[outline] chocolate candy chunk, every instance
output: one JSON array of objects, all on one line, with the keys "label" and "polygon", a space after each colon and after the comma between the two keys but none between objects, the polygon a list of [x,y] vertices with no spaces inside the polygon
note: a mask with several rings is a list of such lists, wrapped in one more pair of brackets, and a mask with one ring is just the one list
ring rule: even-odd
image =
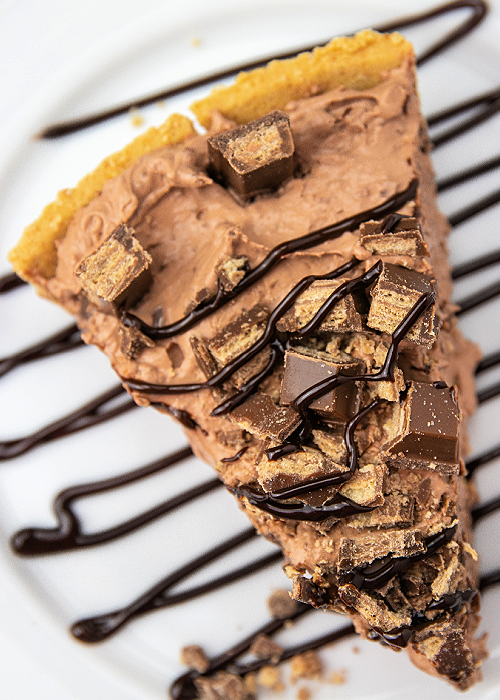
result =
[{"label": "chocolate candy chunk", "polygon": [[[275,460],[269,460],[265,454],[259,459],[257,465],[258,480],[265,491],[276,491],[320,478],[327,474],[331,476],[344,474],[350,470],[346,464],[339,463],[317,450],[308,446],[304,446],[302,451],[293,453]],[[299,496],[299,499],[311,505],[318,506],[334,496],[342,484],[315,490]]]},{"label": "chocolate candy chunk", "polygon": [[140,299],[146,291],[151,281],[149,268],[152,259],[148,252],[144,250],[134,235],[134,230],[121,223],[100,246],[96,251],[88,256],[80,263],[75,272],[81,283],[85,293],[92,302],[105,307],[108,303],[110,309],[122,305],[131,306]]},{"label": "chocolate candy chunk", "polygon": [[215,336],[206,342],[210,351],[216,362],[219,367],[224,367],[233,359],[249,348],[261,337],[264,332],[269,313],[267,309],[259,304],[248,311],[244,311],[233,321],[226,326]]},{"label": "chocolate candy chunk", "polygon": [[363,535],[357,535],[356,539],[345,537],[341,538],[340,545],[338,568],[339,572],[349,572],[358,567],[363,567],[377,559],[390,555],[394,557],[410,557],[425,551],[425,545],[420,532],[416,529],[407,529],[409,530],[380,531]]},{"label": "chocolate candy chunk", "polygon": [[244,429],[262,438],[270,437],[278,442],[282,442],[301,422],[301,416],[291,408],[277,406],[268,395],[257,392],[246,401],[232,411],[229,417],[234,422]]},{"label": "chocolate candy chunk", "polygon": [[220,671],[212,676],[203,676],[195,677],[193,682],[198,692],[198,697],[208,700],[245,700],[248,696],[243,680],[240,677],[225,671]]},{"label": "chocolate candy chunk", "polygon": [[369,593],[363,591],[359,591],[355,586],[348,584],[339,587],[339,597],[347,606],[359,612],[370,625],[378,630],[392,630],[411,625],[411,617],[408,613],[391,611],[383,602],[378,600]]},{"label": "chocolate candy chunk", "polygon": [[203,673],[208,670],[210,664],[209,660],[204,651],[199,645],[189,645],[181,649],[181,663],[187,666],[191,669]]},{"label": "chocolate candy chunk", "polygon": [[291,617],[297,610],[297,603],[294,599],[290,597],[290,593],[284,589],[278,589],[271,594],[267,600],[267,606],[273,619],[281,619]]},{"label": "chocolate candy chunk", "polygon": [[208,150],[211,168],[222,181],[245,200],[261,192],[278,189],[282,183],[293,176],[293,160],[294,146],[288,117],[284,112],[276,111],[233,130],[222,132],[208,140]]},{"label": "chocolate candy chunk", "polygon": [[148,337],[136,328],[121,326],[119,329],[119,333],[121,344],[121,349],[122,353],[131,359],[134,360],[141,354],[146,347],[154,347],[155,343]]},{"label": "chocolate candy chunk", "polygon": [[381,506],[384,502],[384,495],[383,493],[384,481],[387,471],[385,465],[368,464],[358,469],[350,480],[340,488],[340,494],[345,497],[358,504],[366,506]]},{"label": "chocolate candy chunk", "polygon": [[416,652],[427,658],[438,674],[448,675],[460,688],[464,689],[468,687],[467,679],[477,670],[477,662],[469,646],[464,629],[453,619],[447,619],[430,627],[425,627],[421,630],[417,630],[414,635],[413,645]]},{"label": "chocolate candy chunk", "polygon": [[386,226],[390,223],[386,220],[382,222],[368,222],[360,226],[361,244],[374,255],[386,256],[403,255],[429,257],[429,251],[423,239],[418,221],[412,217],[402,217],[392,226]]},{"label": "chocolate candy chunk", "polygon": [[[383,270],[377,281],[370,290],[372,300],[367,321],[367,325],[372,328],[392,334],[421,296],[433,290],[434,281],[427,275],[395,265],[384,263]],[[431,307],[420,317],[406,335],[407,339],[430,348],[436,339],[438,330],[438,322],[434,312],[434,307]]]},{"label": "chocolate candy chunk", "polygon": [[349,521],[349,526],[357,529],[364,528],[391,528],[393,527],[404,528],[412,526],[414,522],[414,507],[415,503],[414,499],[410,496],[402,494],[390,494],[385,497],[384,504],[370,512],[351,517]]},{"label": "chocolate candy chunk", "polygon": [[222,286],[225,291],[230,291],[244,278],[249,267],[248,258],[244,256],[238,257],[229,257],[220,262],[217,266],[215,272]]},{"label": "chocolate candy chunk", "polygon": [[398,435],[382,448],[387,457],[388,463],[396,467],[407,468],[429,469],[448,474],[458,474],[460,470],[458,454],[459,410],[455,396],[455,389],[451,387],[440,388],[431,384],[412,382],[405,400],[400,409]]},{"label": "chocolate candy chunk", "polygon": [[259,634],[254,640],[249,650],[250,653],[258,658],[263,660],[270,659],[273,663],[277,663],[279,660],[283,651],[283,647],[265,634]]},{"label": "chocolate candy chunk", "polygon": [[[227,365],[234,359],[250,348],[257,342],[264,332],[269,313],[265,307],[259,304],[248,311],[244,311],[232,322],[226,326],[215,336],[209,339],[201,339],[194,336],[189,339],[198,363],[207,378],[211,377],[219,370]],[[234,373],[227,384],[239,388],[262,369],[268,361],[270,350],[266,347]]]},{"label": "chocolate candy chunk", "polygon": [[[347,280],[342,278],[331,280],[320,280],[312,283],[297,299],[292,307],[277,324],[278,330],[292,332],[298,331],[309,322],[338,287]],[[348,295],[339,301],[318,328],[319,332],[334,332],[361,331],[363,327],[361,317],[357,310],[352,296]]]},{"label": "chocolate candy chunk", "polygon": [[[327,378],[338,374],[351,376],[363,374],[364,364],[360,361],[350,361],[342,362],[330,359],[326,353],[309,351],[305,348],[298,349],[286,352],[285,359],[285,370],[282,384],[280,401],[282,405],[289,405],[302,393],[316,384]],[[359,404],[359,387],[353,380],[311,402],[310,407],[332,422],[345,423],[357,412]]]},{"label": "chocolate candy chunk", "polygon": [[305,603],[315,608],[319,608],[331,604],[331,600],[329,590],[322,588],[315,583],[311,579],[307,579],[302,577],[294,577],[293,592],[293,596],[297,601]]}]

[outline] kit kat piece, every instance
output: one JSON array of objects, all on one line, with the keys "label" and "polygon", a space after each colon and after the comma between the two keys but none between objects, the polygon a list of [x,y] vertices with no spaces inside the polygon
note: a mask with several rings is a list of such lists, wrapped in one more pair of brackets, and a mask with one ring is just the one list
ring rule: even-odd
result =
[{"label": "kit kat piece", "polygon": [[[420,297],[434,289],[434,281],[427,275],[395,265],[384,263],[382,272],[370,291],[372,300],[367,321],[369,327],[392,334]],[[436,339],[438,322],[433,307],[430,307],[413,326],[407,334],[407,339],[427,347],[432,347]]]},{"label": "kit kat piece", "polygon": [[[315,385],[331,376],[340,375],[361,375],[364,371],[364,364],[360,361],[351,361],[340,362],[328,357],[327,353],[315,352],[302,352],[298,349],[286,351],[285,360],[285,366],[280,399],[282,405],[290,405],[301,394]],[[359,408],[359,387],[353,380],[321,396],[310,404],[310,408],[318,412],[330,422],[345,423],[352,418]]]},{"label": "kit kat piece", "polygon": [[[280,331],[297,332],[309,323],[335,291],[339,287],[348,280],[342,278],[327,280],[318,280],[312,283],[297,299],[290,310],[279,320],[277,326]],[[361,315],[357,311],[353,297],[349,294],[342,298],[332,309],[319,326],[318,331],[323,332],[338,332],[361,331],[363,327]]]},{"label": "kit kat piece", "polygon": [[360,227],[361,243],[364,248],[375,255],[387,256],[404,255],[415,257],[429,257],[429,251],[423,239],[418,221],[413,217],[406,216],[401,218],[391,226],[389,222],[368,222]]},{"label": "kit kat piece", "polygon": [[99,306],[106,306],[107,301],[117,308],[123,304],[130,307],[142,297],[151,281],[149,267],[152,260],[150,255],[141,245],[134,235],[134,230],[124,224],[120,224],[102,244],[82,261],[75,272],[87,297]]},{"label": "kit kat piece", "polygon": [[268,395],[258,392],[232,411],[230,417],[232,421],[246,430],[263,438],[269,437],[278,442],[286,439],[300,423],[300,415],[291,408],[277,406]]},{"label": "kit kat piece", "polygon": [[426,383],[412,382],[405,400],[401,408],[399,430],[397,437],[384,447],[389,464],[396,467],[434,470],[445,474],[460,473],[458,453],[459,418],[460,414],[455,395],[454,387],[441,387]]},{"label": "kit kat piece", "polygon": [[293,175],[293,160],[294,146],[288,117],[284,112],[276,111],[233,130],[223,132],[208,139],[208,149],[211,167],[221,181],[232,189],[244,200],[262,192],[276,190]]}]

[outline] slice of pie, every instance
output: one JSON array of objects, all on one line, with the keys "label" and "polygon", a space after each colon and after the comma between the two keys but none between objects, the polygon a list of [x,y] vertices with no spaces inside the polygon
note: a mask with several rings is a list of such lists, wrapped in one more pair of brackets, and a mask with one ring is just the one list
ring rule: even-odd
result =
[{"label": "slice of pie", "polygon": [[149,130],[49,205],[10,255],[15,269],[41,292],[76,315],[85,340],[101,348],[139,405],[152,405],[181,421],[197,455],[214,466],[258,530],[282,547],[297,600],[351,615],[359,634],[397,648],[405,647],[416,665],[465,689],[477,680],[485,643],[475,640],[479,607],[477,557],[471,543],[470,509],[475,494],[464,476],[463,460],[467,450],[466,421],[476,403],[473,375],[479,353],[456,329],[446,245],[448,224],[437,208],[429,142],[416,95],[413,48],[400,36],[365,31],[351,38],[337,39],[324,48],[239,76],[233,86],[218,89],[192,107],[207,133],[199,136],[187,118],[174,115],[162,128]]}]

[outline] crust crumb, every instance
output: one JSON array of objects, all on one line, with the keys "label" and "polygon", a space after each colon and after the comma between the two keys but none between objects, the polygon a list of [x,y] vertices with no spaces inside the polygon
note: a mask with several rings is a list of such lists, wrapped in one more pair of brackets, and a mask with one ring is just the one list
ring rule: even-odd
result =
[{"label": "crust crumb", "polygon": [[206,672],[210,665],[209,660],[204,651],[199,645],[189,645],[181,649],[180,659],[182,664],[186,665],[190,669],[202,673]]},{"label": "crust crumb", "polygon": [[315,651],[311,650],[294,656],[291,660],[291,682],[294,683],[300,678],[313,679],[321,679],[323,671],[321,661],[318,655]]}]

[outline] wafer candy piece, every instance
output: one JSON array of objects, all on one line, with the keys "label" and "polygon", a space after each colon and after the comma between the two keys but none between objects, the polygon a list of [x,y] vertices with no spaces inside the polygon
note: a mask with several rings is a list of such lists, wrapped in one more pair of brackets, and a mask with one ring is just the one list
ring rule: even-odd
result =
[{"label": "wafer candy piece", "polygon": [[277,189],[293,175],[293,160],[294,146],[288,116],[284,112],[276,111],[233,130],[227,131],[208,139],[208,150],[211,166],[218,177],[245,200],[259,193]]}]

